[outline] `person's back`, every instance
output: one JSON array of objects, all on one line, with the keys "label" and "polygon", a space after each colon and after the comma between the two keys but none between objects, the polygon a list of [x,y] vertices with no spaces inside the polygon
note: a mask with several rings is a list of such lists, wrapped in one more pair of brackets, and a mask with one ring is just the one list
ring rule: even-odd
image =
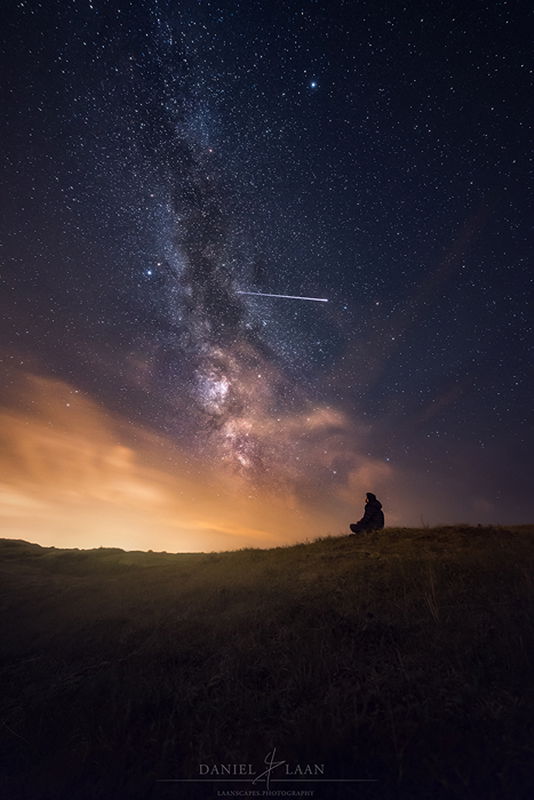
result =
[{"label": "person's back", "polygon": [[382,505],[373,493],[368,492],[366,495],[366,502],[364,515],[358,523],[349,525],[353,534],[370,530],[379,530],[384,528],[385,522],[384,515],[382,509]]}]

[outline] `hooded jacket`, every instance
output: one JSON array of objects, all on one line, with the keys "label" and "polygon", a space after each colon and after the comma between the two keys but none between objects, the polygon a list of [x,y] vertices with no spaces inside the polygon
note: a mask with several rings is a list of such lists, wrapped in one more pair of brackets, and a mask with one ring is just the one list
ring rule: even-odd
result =
[{"label": "hooded jacket", "polygon": [[367,530],[372,530],[383,529],[385,522],[382,510],[382,505],[373,493],[368,493],[368,501],[366,502],[364,515],[360,521],[356,524],[362,529]]}]

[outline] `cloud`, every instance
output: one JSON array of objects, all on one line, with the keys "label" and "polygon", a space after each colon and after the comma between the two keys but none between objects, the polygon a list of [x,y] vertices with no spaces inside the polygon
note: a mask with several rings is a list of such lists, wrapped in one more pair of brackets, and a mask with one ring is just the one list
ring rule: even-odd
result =
[{"label": "cloud", "polygon": [[[25,538],[45,545],[91,547],[117,546],[129,549],[163,549],[171,551],[230,549],[242,546],[272,546],[324,533],[330,522],[323,513],[310,514],[290,486],[283,492],[265,487],[258,489],[241,476],[214,464],[196,462],[167,439],[108,413],[89,397],[65,382],[26,374],[13,394],[11,404],[0,411],[0,433],[2,442],[0,494],[3,500],[1,515],[5,535]],[[317,427],[319,417],[313,418],[312,426]]]}]

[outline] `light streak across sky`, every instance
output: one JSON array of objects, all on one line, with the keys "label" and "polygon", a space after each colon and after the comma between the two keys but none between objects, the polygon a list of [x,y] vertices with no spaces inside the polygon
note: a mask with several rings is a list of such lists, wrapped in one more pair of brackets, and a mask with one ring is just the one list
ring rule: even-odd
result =
[{"label": "light streak across sky", "polygon": [[280,294],[276,294],[260,292],[248,291],[237,291],[237,294],[246,295],[262,296],[269,297],[289,299],[301,300],[326,303],[329,299],[323,298],[307,297],[299,296],[295,296]]}]

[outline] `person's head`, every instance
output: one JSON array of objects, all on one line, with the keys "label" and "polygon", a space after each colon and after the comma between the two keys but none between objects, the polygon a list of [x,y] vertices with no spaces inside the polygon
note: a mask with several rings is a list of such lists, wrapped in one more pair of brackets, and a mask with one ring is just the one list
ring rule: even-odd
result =
[{"label": "person's head", "polygon": [[366,495],[366,503],[376,501],[376,495],[370,492],[367,492]]}]

